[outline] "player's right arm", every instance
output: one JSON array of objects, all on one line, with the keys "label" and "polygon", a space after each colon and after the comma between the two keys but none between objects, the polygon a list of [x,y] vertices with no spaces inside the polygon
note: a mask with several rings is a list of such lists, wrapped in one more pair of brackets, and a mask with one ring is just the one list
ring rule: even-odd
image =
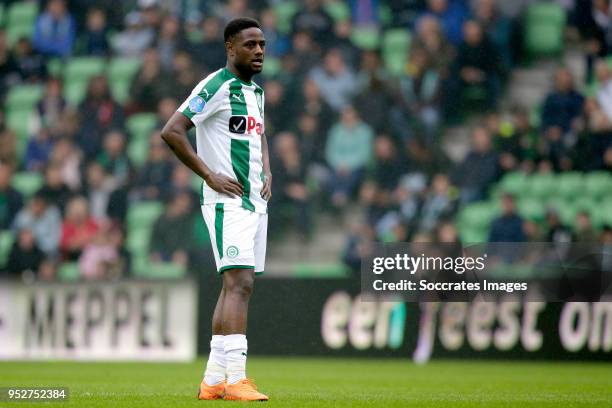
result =
[{"label": "player's right arm", "polygon": [[217,192],[226,194],[232,197],[237,196],[242,196],[243,192],[243,187],[238,181],[221,174],[215,174],[202,160],[194,150],[189,142],[187,133],[193,126],[192,121],[180,112],[175,112],[163,128],[161,134],[162,138],[178,158],[183,163],[199,176],[204,179],[207,185]]}]

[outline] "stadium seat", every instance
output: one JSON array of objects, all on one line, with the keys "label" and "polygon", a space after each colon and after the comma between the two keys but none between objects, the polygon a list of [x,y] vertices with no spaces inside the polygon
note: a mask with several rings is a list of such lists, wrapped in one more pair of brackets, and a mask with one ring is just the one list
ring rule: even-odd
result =
[{"label": "stadium seat", "polygon": [[288,34],[291,30],[291,21],[295,13],[300,9],[300,5],[295,1],[280,1],[282,2],[277,2],[273,9],[276,16],[277,22],[277,27],[280,32],[284,34]]},{"label": "stadium seat", "polygon": [[368,27],[354,27],[351,34],[351,40],[354,45],[361,49],[368,50],[374,50],[379,46],[380,42],[380,34],[378,28]]},{"label": "stadium seat", "polygon": [[5,5],[4,3],[0,3],[0,27],[4,27],[5,17]]},{"label": "stadium seat", "polygon": [[43,94],[43,87],[40,85],[17,85],[12,87],[7,96],[5,105],[8,110],[30,110],[41,98]]},{"label": "stadium seat", "polygon": [[140,268],[134,270],[135,275],[143,278],[152,279],[180,279],[186,275],[186,268],[171,262],[151,262],[144,268]]},{"label": "stadium seat", "polygon": [[76,57],[68,60],[64,72],[64,78],[68,81],[74,81],[78,80],[87,81],[92,77],[104,73],[105,67],[105,62],[103,58],[99,57]]},{"label": "stadium seat", "polygon": [[13,47],[20,38],[24,38],[31,39],[33,34],[33,25],[25,24],[14,24],[6,28],[6,32],[7,42],[9,47]]},{"label": "stadium seat", "polygon": [[149,143],[148,139],[135,139],[130,141],[127,148],[127,153],[129,158],[135,166],[140,167],[145,163],[148,156],[149,150]]},{"label": "stadium seat", "polygon": [[80,273],[79,268],[77,262],[65,262],[60,265],[57,273],[58,277],[61,281],[75,281],[80,279]]},{"label": "stadium seat", "polygon": [[403,73],[409,52],[411,37],[409,31],[405,29],[391,29],[384,32],[382,39],[382,55],[385,66],[391,75],[399,75]]},{"label": "stadium seat", "polygon": [[462,244],[473,244],[487,242],[488,238],[488,229],[476,228],[472,228],[468,226],[461,226],[459,229],[459,233],[461,240]]},{"label": "stadium seat", "polygon": [[125,104],[129,98],[129,94],[132,81],[129,79],[117,79],[109,83],[111,94],[114,100],[121,104]]},{"label": "stadium seat", "polygon": [[7,127],[13,131],[14,131],[19,141],[21,139],[27,140],[28,136],[29,128],[29,121],[32,114],[32,110],[28,109],[25,110],[22,109],[18,110],[8,110],[6,114],[6,119]]},{"label": "stadium seat", "polygon": [[60,77],[62,76],[63,68],[63,63],[61,59],[59,58],[51,58],[47,64],[47,68],[50,75],[56,77]]},{"label": "stadium seat", "polygon": [[611,192],[612,192],[612,178],[609,173],[601,171],[586,174],[584,182],[587,194],[595,198],[599,198]]},{"label": "stadium seat", "polygon": [[527,194],[534,197],[543,198],[547,198],[555,192],[556,188],[556,184],[557,180],[554,174],[550,173],[551,174],[534,174],[529,177],[527,183]]},{"label": "stadium seat", "polygon": [[579,194],[584,191],[584,178],[582,173],[578,172],[566,172],[560,173],[557,177],[557,182],[554,194],[561,197],[569,199],[576,197]]},{"label": "stadium seat", "polygon": [[29,24],[33,25],[38,13],[38,6],[37,2],[33,1],[28,2],[24,1],[13,3],[10,7],[7,14],[7,26],[15,24]]},{"label": "stadium seat", "polygon": [[519,214],[524,218],[534,221],[538,222],[544,219],[545,212],[545,208],[541,201],[535,198],[529,197],[524,197],[517,202],[517,210]]},{"label": "stadium seat", "polygon": [[347,277],[350,271],[347,266],[341,263],[316,263],[298,263],[293,266],[292,276],[299,278],[340,278]]},{"label": "stadium seat", "polygon": [[164,203],[157,201],[146,201],[132,204],[128,209],[127,220],[128,229],[137,228],[151,227],[158,217],[160,216],[164,209]]},{"label": "stadium seat", "polygon": [[460,212],[458,216],[458,220],[461,226],[468,226],[471,228],[484,229],[488,229],[491,222],[498,212],[497,204],[492,202],[482,201],[466,205]]},{"label": "stadium seat", "polygon": [[157,117],[154,113],[142,113],[138,114],[135,114],[129,117],[126,122],[126,126],[131,140],[148,140],[151,133],[155,128],[158,122]]},{"label": "stadium seat", "polygon": [[559,217],[563,225],[570,226],[574,225],[575,221],[575,217],[577,212],[577,209],[572,202],[565,200],[555,200],[550,206],[556,209],[559,215]]},{"label": "stadium seat", "polygon": [[41,188],[44,182],[43,176],[41,174],[34,172],[19,172],[14,174],[12,178],[11,185],[25,197],[29,198]]},{"label": "stadium seat", "polygon": [[517,171],[505,174],[499,184],[501,192],[503,192],[518,196],[525,193],[526,189],[527,181],[527,177],[525,173]]},{"label": "stadium seat", "polygon": [[9,230],[0,231],[0,267],[4,267],[8,259],[12,246],[14,242],[15,238],[13,231]]},{"label": "stadium seat", "polygon": [[151,228],[147,227],[140,227],[128,226],[126,244],[127,249],[135,256],[138,255],[147,255],[149,247],[151,232]]},{"label": "stadium seat", "polygon": [[282,66],[280,58],[270,57],[266,57],[265,62],[264,68],[262,74],[266,78],[272,78],[276,76],[281,70]]},{"label": "stadium seat", "polygon": [[334,1],[329,1],[324,4],[324,9],[336,22],[349,20],[351,16],[351,12],[349,6],[344,1],[332,0]]},{"label": "stadium seat", "polygon": [[80,81],[65,81],[64,84],[63,95],[65,98],[67,103],[73,107],[77,106],[84,100],[87,90],[88,83],[84,81],[78,80]]},{"label": "stadium seat", "polygon": [[525,31],[524,36],[525,48],[531,56],[548,56],[559,55],[563,49],[564,45],[563,37],[566,20],[565,12],[561,5],[549,2],[550,3],[539,2],[528,6],[525,19]]},{"label": "stadium seat", "polygon": [[598,209],[598,216],[597,220],[601,226],[607,226],[612,227],[612,196],[610,196],[602,200]]},{"label": "stadium seat", "polygon": [[108,65],[107,74],[110,82],[114,82],[115,80],[132,79],[133,77],[138,71],[141,65],[140,59],[134,58],[116,57],[111,60]]}]

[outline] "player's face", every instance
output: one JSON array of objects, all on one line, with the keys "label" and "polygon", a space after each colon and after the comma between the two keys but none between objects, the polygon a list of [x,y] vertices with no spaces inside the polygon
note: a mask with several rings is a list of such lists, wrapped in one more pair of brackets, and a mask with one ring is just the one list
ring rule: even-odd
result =
[{"label": "player's face", "polygon": [[253,27],[241,31],[235,36],[228,50],[230,58],[232,58],[235,66],[241,71],[245,72],[258,73],[262,71],[265,51],[265,39],[263,33],[259,28]]}]

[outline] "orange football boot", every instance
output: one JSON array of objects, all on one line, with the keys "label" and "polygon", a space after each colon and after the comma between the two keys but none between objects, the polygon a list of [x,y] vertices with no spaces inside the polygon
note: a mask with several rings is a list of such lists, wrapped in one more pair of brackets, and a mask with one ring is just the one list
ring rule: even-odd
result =
[{"label": "orange football boot", "polygon": [[224,397],[225,393],[226,382],[222,382],[218,384],[213,386],[209,386],[203,379],[199,387],[198,398],[200,400],[212,400],[221,399]]},{"label": "orange football boot", "polygon": [[225,393],[224,400],[251,401],[269,401],[269,397],[257,391],[257,388],[251,379],[246,378],[234,384],[227,384],[225,388]]}]

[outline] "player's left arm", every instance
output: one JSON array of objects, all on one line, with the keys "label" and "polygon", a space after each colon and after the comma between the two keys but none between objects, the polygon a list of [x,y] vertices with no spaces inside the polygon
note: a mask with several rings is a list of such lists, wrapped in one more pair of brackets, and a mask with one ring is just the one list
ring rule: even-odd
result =
[{"label": "player's left arm", "polygon": [[268,202],[272,195],[271,187],[272,185],[272,176],[270,168],[270,164],[268,146],[267,139],[265,133],[262,136],[261,141],[262,157],[264,177],[264,185],[262,189],[261,194],[262,198]]}]

